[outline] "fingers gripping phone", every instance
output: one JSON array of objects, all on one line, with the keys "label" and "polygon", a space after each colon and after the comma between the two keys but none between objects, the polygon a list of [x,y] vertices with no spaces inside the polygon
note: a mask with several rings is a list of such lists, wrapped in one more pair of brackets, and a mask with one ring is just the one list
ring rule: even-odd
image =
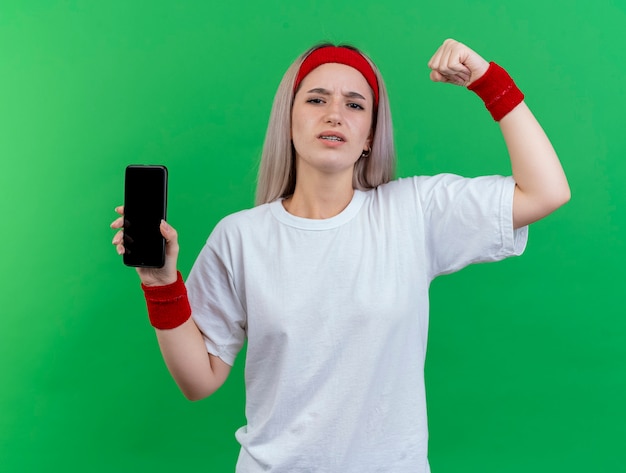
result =
[{"label": "fingers gripping phone", "polygon": [[164,266],[165,260],[165,241],[160,231],[160,223],[162,219],[166,219],[167,203],[167,184],[168,178],[167,167],[160,165],[131,165],[126,168],[125,175],[124,198],[124,240],[125,252],[123,256],[124,265],[138,267],[159,268]]}]

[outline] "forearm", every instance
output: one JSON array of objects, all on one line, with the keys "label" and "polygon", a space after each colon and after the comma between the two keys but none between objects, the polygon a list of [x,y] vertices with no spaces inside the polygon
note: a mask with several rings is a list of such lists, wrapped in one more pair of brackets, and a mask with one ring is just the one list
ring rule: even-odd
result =
[{"label": "forearm", "polygon": [[513,177],[516,183],[513,210],[513,222],[515,228],[527,225],[546,216],[567,202],[570,197],[570,191],[566,176],[556,153],[544,131],[526,104],[522,102],[504,117],[499,122],[510,157]]},{"label": "forearm", "polygon": [[208,355],[202,335],[191,316],[192,310],[188,300],[187,291],[181,274],[177,272],[176,281],[167,285],[149,286],[142,282],[150,321],[155,330],[164,360],[172,376],[185,396],[192,400],[197,400],[207,397],[221,386],[229,373],[230,367],[218,358]]},{"label": "forearm", "polygon": [[172,376],[185,396],[192,401],[202,399],[212,394],[223,384],[229,373],[230,366],[218,358],[207,353],[203,338],[194,321],[190,318],[180,326],[167,330],[155,329],[162,356]]}]

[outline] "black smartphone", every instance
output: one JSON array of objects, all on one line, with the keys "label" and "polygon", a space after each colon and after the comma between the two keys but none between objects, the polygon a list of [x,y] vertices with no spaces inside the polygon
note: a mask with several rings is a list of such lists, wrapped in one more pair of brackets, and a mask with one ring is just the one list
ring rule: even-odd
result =
[{"label": "black smartphone", "polygon": [[128,165],[125,171],[124,200],[124,240],[125,252],[123,256],[124,264],[128,266],[158,268],[163,267],[165,260],[165,240],[160,232],[160,223],[162,219],[166,219],[167,203],[167,188],[168,176],[167,167],[160,165]]}]

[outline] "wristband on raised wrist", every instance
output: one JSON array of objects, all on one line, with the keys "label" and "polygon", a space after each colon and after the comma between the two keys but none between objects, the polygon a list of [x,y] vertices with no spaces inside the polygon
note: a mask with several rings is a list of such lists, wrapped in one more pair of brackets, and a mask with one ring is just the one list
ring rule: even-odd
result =
[{"label": "wristband on raised wrist", "polygon": [[524,100],[524,96],[513,80],[505,70],[494,62],[490,62],[487,71],[479,78],[468,86],[468,89],[476,93],[482,100],[495,121],[499,121]]},{"label": "wristband on raised wrist", "polygon": [[191,315],[191,308],[188,300],[186,288],[181,273],[177,271],[177,279],[174,283],[163,286],[147,286],[142,283],[141,286],[144,292],[147,306],[149,319],[152,326],[158,329],[164,330],[176,328],[181,325],[189,319]]}]

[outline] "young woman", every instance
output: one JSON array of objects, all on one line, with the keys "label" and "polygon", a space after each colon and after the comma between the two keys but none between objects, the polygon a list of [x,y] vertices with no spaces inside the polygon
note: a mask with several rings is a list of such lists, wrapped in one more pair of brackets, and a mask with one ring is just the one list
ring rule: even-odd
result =
[{"label": "young woman", "polygon": [[[237,472],[428,472],[426,404],[423,373],[428,325],[428,285],[433,278],[479,261],[494,261],[524,252],[528,224],[541,219],[569,200],[568,182],[550,142],[524,102],[522,94],[505,71],[457,41],[446,40],[430,60],[431,79],[465,86],[479,94],[500,126],[510,154],[512,177],[490,176],[469,179],[449,174],[393,180],[394,150],[389,104],[383,80],[373,63],[356,49],[326,45],[305,52],[287,71],[276,93],[261,163],[256,207],[228,216],[217,225],[200,254],[185,284],[176,268],[178,251],[177,232],[164,221],[160,229],[167,241],[166,264],[161,270],[138,269],[148,307],[166,365],[188,399],[203,399],[221,386],[246,339],[246,425],[236,432],[242,447]],[[120,254],[124,253],[122,230],[112,239]],[[122,229],[122,216],[111,227]]]}]

